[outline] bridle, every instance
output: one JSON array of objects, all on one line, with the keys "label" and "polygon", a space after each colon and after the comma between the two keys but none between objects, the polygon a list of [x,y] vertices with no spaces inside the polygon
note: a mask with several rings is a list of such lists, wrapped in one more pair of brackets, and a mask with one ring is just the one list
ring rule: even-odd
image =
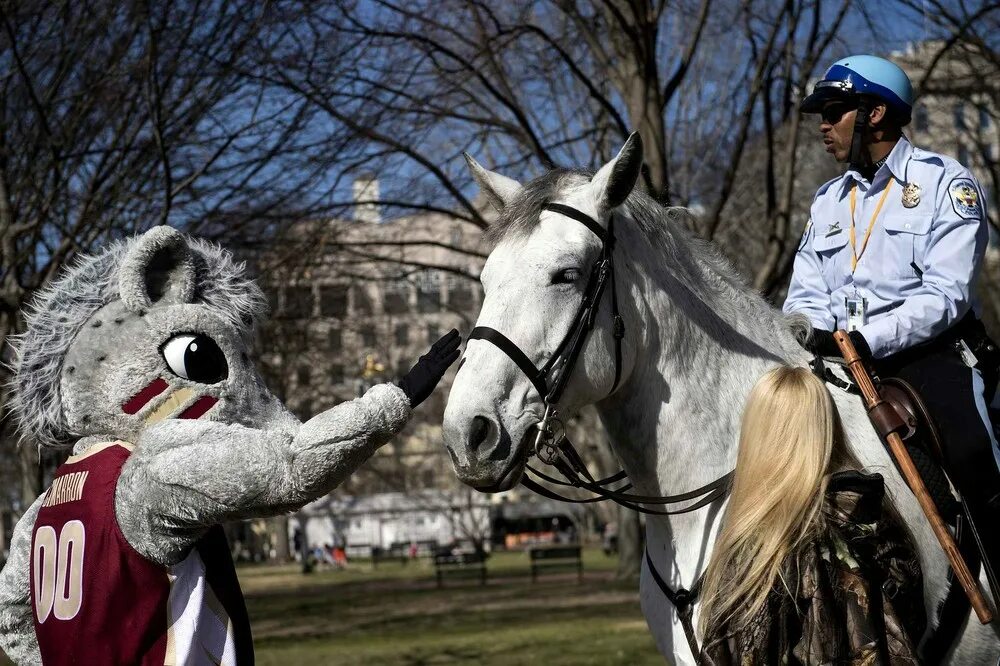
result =
[{"label": "bridle", "polygon": [[[616,488],[610,486],[628,478],[624,470],[602,479],[594,479],[580,456],[566,436],[557,407],[588,336],[593,329],[604,292],[610,286],[615,354],[615,375],[608,397],[618,389],[622,371],[622,347],[625,331],[624,323],[619,311],[614,272],[614,214],[610,216],[606,230],[590,216],[570,206],[551,202],[543,205],[543,209],[561,214],[583,224],[602,241],[602,250],[593,268],[579,308],[569,329],[551,356],[541,368],[537,368],[523,351],[501,332],[489,327],[477,326],[469,333],[468,340],[479,339],[490,342],[511,359],[525,375],[542,398],[544,409],[542,420],[535,426],[537,430],[534,446],[525,451],[526,457],[537,456],[541,462],[554,466],[566,480],[561,480],[540,471],[528,464],[525,469],[535,476],[551,484],[579,488],[594,493],[595,497],[577,499],[564,496],[540,484],[527,475],[521,480],[524,486],[536,493],[552,499],[575,503],[589,503],[610,500],[635,511],[656,515],[673,515],[694,511],[726,496],[733,471],[693,491],[671,496],[648,496],[625,492],[633,487],[628,482]],[[650,509],[642,504],[667,505],[687,502],[697,499],[695,503],[680,509]]]},{"label": "bridle", "polygon": [[[621,380],[622,350],[625,328],[619,309],[614,274],[614,215],[610,215],[606,230],[590,216],[570,206],[549,202],[542,209],[561,214],[583,224],[602,241],[602,251],[592,271],[578,311],[568,331],[552,355],[541,368],[537,368],[520,348],[502,333],[490,327],[477,326],[469,333],[468,340],[481,339],[493,344],[512,360],[530,381],[541,397],[545,407],[542,419],[536,426],[538,432],[533,447],[525,451],[525,457],[536,456],[544,463],[554,466],[566,480],[561,480],[540,471],[526,463],[526,470],[550,484],[587,490],[595,495],[584,500],[566,497],[542,485],[525,474],[521,483],[531,491],[551,499],[575,503],[590,503],[607,500],[641,513],[656,515],[672,515],[692,512],[725,497],[729,491],[734,470],[695,490],[671,496],[648,496],[625,492],[633,488],[624,469],[599,481],[593,478],[582,459],[566,436],[557,407],[582,348],[595,323],[604,291],[610,285],[615,351],[615,375],[608,397],[616,391]],[[701,586],[701,577],[689,588],[672,589],[659,574],[647,550],[645,556],[651,576],[666,597],[676,608],[690,648],[697,660],[700,653],[693,625],[693,607]],[[665,506],[698,499],[691,505],[673,510],[647,508],[644,504]],[[624,480],[624,484],[614,488],[610,486]]]}]

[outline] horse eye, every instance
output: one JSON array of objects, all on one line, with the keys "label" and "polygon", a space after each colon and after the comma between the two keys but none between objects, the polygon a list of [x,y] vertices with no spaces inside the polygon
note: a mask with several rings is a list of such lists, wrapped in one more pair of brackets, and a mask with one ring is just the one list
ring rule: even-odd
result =
[{"label": "horse eye", "polygon": [[215,341],[208,336],[197,334],[181,334],[172,338],[162,347],[161,352],[170,370],[180,377],[191,381],[208,384],[219,382],[228,376],[228,366],[224,354]]},{"label": "horse eye", "polygon": [[557,272],[552,276],[551,284],[574,284],[579,277],[580,273],[578,269],[572,268],[564,269]]}]

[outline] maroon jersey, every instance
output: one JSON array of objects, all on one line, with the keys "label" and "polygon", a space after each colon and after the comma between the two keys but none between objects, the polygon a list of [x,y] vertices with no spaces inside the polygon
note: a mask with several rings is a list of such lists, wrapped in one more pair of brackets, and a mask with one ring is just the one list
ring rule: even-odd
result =
[{"label": "maroon jersey", "polygon": [[59,469],[37,515],[32,534],[31,587],[35,629],[44,664],[246,664],[254,660],[245,605],[222,529],[214,526],[182,562],[167,568],[146,559],[131,547],[122,534],[116,518],[114,504],[116,483],[132,448],[122,442],[95,446],[82,455],[72,457]]}]

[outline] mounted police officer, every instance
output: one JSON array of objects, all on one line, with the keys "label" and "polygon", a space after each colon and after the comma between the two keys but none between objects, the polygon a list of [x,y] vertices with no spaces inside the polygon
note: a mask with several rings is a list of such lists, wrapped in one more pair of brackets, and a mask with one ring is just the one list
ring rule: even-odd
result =
[{"label": "mounted police officer", "polygon": [[820,129],[827,151],[839,162],[848,164],[847,172],[819,187],[796,258],[784,311],[805,314],[815,327],[807,347],[821,356],[840,356],[831,331],[846,329],[858,350],[881,377],[896,376],[909,382],[921,393],[942,435],[945,469],[963,497],[993,571],[1000,571],[1000,454],[986,407],[996,389],[997,350],[977,317],[980,308],[974,290],[990,235],[980,186],[969,170],[954,159],[914,147],[901,131],[910,122],[913,96],[910,80],[898,66],[881,58],[863,54],[834,62],[799,108],[803,113],[820,114]]}]

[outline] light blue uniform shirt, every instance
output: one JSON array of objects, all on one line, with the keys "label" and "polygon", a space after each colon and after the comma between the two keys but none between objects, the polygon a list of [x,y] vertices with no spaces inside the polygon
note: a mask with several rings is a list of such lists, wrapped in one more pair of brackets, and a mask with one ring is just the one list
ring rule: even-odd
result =
[{"label": "light blue uniform shirt", "polygon": [[[971,308],[980,311],[974,291],[989,237],[982,192],[970,171],[952,158],[916,148],[903,136],[869,183],[854,169],[822,186],[816,194],[807,225],[795,258],[792,279],[783,310],[807,315],[814,327],[832,331],[848,328],[846,299],[858,296],[866,300],[866,322],[858,328],[877,359],[933,339],[961,319]],[[850,191],[857,184],[854,220],[859,261],[852,275]],[[865,234],[880,199],[891,179],[895,181],[875,222],[867,247],[862,251]],[[907,209],[902,198],[906,182],[919,186],[919,204]]]}]

